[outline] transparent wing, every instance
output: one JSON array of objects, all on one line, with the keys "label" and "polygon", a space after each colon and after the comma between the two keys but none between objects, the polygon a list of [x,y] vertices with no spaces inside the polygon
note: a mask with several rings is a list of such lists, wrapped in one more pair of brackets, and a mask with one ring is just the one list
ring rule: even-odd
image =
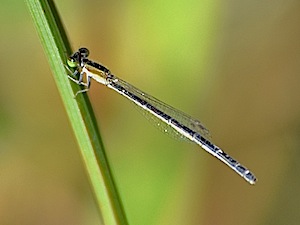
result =
[{"label": "transparent wing", "polygon": [[[208,129],[198,120],[193,118],[185,113],[172,107],[153,97],[143,92],[137,88],[122,80],[118,78],[114,79],[114,83],[120,85],[128,91],[154,106],[158,109],[167,114],[182,124],[191,129],[204,136],[210,140],[210,133]],[[182,139],[187,139],[175,130],[170,126],[159,119],[155,117],[155,116],[139,107],[137,107],[148,120],[154,122],[154,125],[164,132],[177,139],[177,138]]]}]

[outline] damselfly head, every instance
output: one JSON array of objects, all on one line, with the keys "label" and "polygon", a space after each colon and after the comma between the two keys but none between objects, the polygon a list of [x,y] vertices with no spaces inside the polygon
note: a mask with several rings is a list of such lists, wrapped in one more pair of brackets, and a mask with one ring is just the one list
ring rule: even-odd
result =
[{"label": "damselfly head", "polygon": [[68,66],[72,68],[74,68],[80,66],[82,63],[83,59],[86,59],[87,58],[89,54],[89,50],[86,48],[79,48],[78,51],[77,51],[70,56],[67,61]]},{"label": "damselfly head", "polygon": [[78,52],[79,52],[82,58],[87,58],[89,55],[89,50],[87,48],[83,47],[81,48],[79,48]]},{"label": "damselfly head", "polygon": [[78,60],[78,56],[76,55],[75,57],[74,54],[68,58],[67,61],[67,65],[72,68],[78,67],[79,61]]}]

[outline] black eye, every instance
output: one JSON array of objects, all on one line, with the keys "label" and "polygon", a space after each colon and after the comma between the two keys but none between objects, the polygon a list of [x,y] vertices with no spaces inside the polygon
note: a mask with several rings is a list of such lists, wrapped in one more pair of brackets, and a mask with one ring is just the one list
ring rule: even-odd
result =
[{"label": "black eye", "polygon": [[89,54],[89,50],[86,48],[80,48],[78,51],[83,58],[87,58]]}]

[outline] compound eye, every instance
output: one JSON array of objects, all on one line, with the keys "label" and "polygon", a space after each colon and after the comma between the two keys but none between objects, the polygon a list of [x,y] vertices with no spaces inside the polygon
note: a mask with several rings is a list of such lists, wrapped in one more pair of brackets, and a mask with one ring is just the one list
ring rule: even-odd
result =
[{"label": "compound eye", "polygon": [[69,67],[73,68],[77,67],[78,63],[77,60],[74,59],[76,58],[70,57],[67,59],[67,63]]},{"label": "compound eye", "polygon": [[78,51],[83,58],[87,58],[89,54],[89,50],[88,49],[83,47],[84,48],[80,48]]}]

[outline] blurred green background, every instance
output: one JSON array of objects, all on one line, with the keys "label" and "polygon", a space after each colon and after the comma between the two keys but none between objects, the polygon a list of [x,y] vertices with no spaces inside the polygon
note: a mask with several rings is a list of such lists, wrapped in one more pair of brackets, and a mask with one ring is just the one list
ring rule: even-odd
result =
[{"label": "blurred green background", "polygon": [[[63,0],[56,3],[74,50],[83,45],[91,50],[91,58],[109,67],[113,73],[150,94],[200,119],[210,129],[214,142],[253,171],[259,179],[255,186],[251,186],[224,165],[195,145],[174,140],[158,131],[124,98],[100,85],[93,83],[89,93],[99,124],[111,166],[131,225],[187,225],[280,224],[300,224],[300,180],[298,175],[300,154],[300,98],[299,93],[300,73],[300,0],[252,1],[156,1],[119,1]],[[31,18],[23,1],[2,0],[0,10],[1,24],[0,49],[1,81],[0,98],[0,224],[101,224],[101,217],[97,210],[77,145]]]}]

